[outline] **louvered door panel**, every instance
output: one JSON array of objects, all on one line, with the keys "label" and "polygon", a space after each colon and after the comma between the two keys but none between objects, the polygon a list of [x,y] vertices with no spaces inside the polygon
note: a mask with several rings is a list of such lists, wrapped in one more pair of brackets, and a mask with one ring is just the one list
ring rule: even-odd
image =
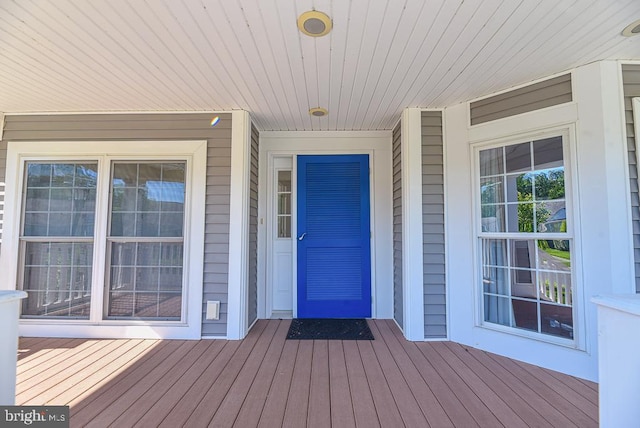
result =
[{"label": "louvered door panel", "polygon": [[369,191],[369,176],[368,155],[319,155],[317,156],[298,156],[298,318],[350,318],[371,316]]}]

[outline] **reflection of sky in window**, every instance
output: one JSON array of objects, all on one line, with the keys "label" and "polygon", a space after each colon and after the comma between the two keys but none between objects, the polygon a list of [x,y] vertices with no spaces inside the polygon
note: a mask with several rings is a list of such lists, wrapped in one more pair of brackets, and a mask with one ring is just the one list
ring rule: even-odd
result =
[{"label": "reflection of sky in window", "polygon": [[153,181],[147,181],[146,185],[147,189],[147,196],[149,200],[161,202],[165,202],[184,203],[184,183],[175,182]]}]

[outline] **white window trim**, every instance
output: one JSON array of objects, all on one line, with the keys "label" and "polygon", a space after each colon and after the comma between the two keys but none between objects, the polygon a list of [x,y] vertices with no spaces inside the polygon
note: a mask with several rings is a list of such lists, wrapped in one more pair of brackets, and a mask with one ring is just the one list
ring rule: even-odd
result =
[{"label": "white window trim", "polygon": [[99,161],[99,190],[105,189],[109,179],[107,172],[111,160],[179,160],[187,163],[184,245],[185,252],[183,314],[181,321],[115,320],[102,320],[102,303],[104,294],[106,234],[109,200],[108,191],[99,192],[96,202],[96,229],[94,233],[94,262],[92,284],[92,310],[90,320],[26,319],[20,321],[20,335],[29,336],[128,338],[158,338],[197,339],[201,338],[205,202],[207,142],[203,140],[192,141],[85,141],[81,142],[55,141],[8,142],[5,199],[5,219],[0,267],[4,280],[0,285],[0,289],[16,289],[18,275],[20,223],[22,205],[22,189],[24,178],[24,166],[26,161],[65,160]]},{"label": "white window trim", "polygon": [[[576,182],[578,183],[576,163],[575,128],[574,124],[568,124],[484,141],[471,143],[473,189],[472,193],[474,218],[473,227],[474,277],[475,326],[489,330],[492,330],[539,341],[581,350],[585,350],[584,305],[584,296],[582,285],[580,244],[579,239],[579,219]],[[479,238],[519,239],[528,240],[541,238],[539,234],[516,233],[512,232],[494,233],[481,231],[480,203],[478,191],[480,184],[479,167],[479,152],[482,150],[541,139],[559,135],[563,137],[563,150],[565,174],[568,178],[565,182],[566,195],[565,200],[566,209],[571,221],[567,222],[567,234],[549,234],[543,236],[553,239],[567,239],[573,242],[572,252],[571,275],[573,288],[572,309],[574,333],[574,339],[568,339],[555,336],[497,324],[484,321],[483,316],[484,311],[483,294],[481,289],[482,255],[479,249]]]}]

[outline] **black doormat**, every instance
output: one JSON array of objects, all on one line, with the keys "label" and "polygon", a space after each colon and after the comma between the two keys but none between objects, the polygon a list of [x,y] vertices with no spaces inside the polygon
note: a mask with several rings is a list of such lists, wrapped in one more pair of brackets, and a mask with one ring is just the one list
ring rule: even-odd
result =
[{"label": "black doormat", "polygon": [[287,335],[287,339],[300,340],[374,340],[374,337],[365,319],[293,319]]}]

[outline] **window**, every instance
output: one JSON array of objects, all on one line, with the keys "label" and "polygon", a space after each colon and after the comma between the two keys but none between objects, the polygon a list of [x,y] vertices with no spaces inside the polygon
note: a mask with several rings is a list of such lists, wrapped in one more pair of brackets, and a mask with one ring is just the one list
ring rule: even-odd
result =
[{"label": "window", "polygon": [[97,163],[26,162],[25,179],[23,226],[20,247],[23,256],[22,289],[28,292],[28,298],[23,301],[22,313],[24,317],[56,317],[88,319],[91,293],[93,244],[96,200]]},{"label": "window", "polygon": [[556,135],[546,138],[478,150],[479,174],[479,214],[480,220],[478,241],[481,263],[482,320],[487,323],[573,340],[573,312],[572,237],[567,202],[567,190],[565,170],[565,135]]},{"label": "window", "polygon": [[[183,242],[186,163],[182,162],[112,162],[111,167],[109,229],[107,244],[110,264],[105,299],[105,318],[117,318],[180,320],[181,316],[183,280]],[[58,317],[88,319],[90,306],[98,173],[98,163],[53,163],[27,162],[26,167],[22,246],[24,261],[22,288],[30,293],[23,305],[23,317]]]},{"label": "window", "polygon": [[151,163],[113,162],[111,188],[110,233],[107,241],[110,264],[106,316],[113,318],[159,318],[179,321],[182,304],[183,252],[183,228],[185,193],[185,163]]},{"label": "window", "polygon": [[277,238],[291,238],[291,197],[292,193],[291,180],[291,170],[279,170],[277,173],[277,214]]}]

